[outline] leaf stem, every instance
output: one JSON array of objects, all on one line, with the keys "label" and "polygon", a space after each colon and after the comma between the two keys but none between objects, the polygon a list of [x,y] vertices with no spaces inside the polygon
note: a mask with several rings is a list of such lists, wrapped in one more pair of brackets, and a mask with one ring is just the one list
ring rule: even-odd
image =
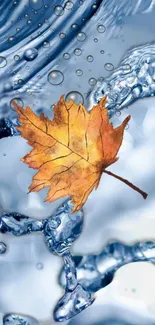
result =
[{"label": "leaf stem", "polygon": [[136,186],[134,185],[126,179],[123,178],[109,171],[105,170],[103,172],[118,179],[123,182],[129,186],[134,190],[140,193],[143,197],[145,199],[147,198],[148,194],[144,192]]}]

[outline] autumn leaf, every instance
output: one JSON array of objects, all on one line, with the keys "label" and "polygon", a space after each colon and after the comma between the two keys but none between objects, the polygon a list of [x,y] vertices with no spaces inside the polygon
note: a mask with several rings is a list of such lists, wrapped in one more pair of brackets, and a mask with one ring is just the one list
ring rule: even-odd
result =
[{"label": "autumn leaf", "polygon": [[146,198],[147,194],[142,191],[126,180],[110,172],[105,170],[109,166],[118,160],[117,154],[122,142],[124,129],[130,119],[129,115],[118,128],[113,128],[112,123],[109,123],[108,112],[105,107],[106,97],[102,98],[98,105],[94,106],[89,113],[82,104],[77,105],[71,98],[67,103],[64,99],[64,95],[62,95],[59,101],[54,107],[54,119],[50,120],[41,113],[39,118],[27,105],[25,110],[14,101],[13,103],[17,113],[19,114],[19,121],[21,125],[16,128],[21,132],[22,137],[28,140],[28,144],[34,148],[31,151],[21,159],[21,160],[29,165],[29,167],[39,170],[33,178],[32,183],[29,188],[29,192],[33,192],[38,191],[46,187],[50,187],[45,201],[52,202],[57,199],[69,195],[72,199],[74,206],[73,212],[77,211],[83,206],[92,190],[98,187],[101,176],[103,172],[113,176],[123,181],[139,192]]}]

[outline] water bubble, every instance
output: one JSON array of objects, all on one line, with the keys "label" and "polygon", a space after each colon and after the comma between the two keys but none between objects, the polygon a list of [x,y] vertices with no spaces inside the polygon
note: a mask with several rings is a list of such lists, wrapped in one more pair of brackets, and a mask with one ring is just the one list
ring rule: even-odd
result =
[{"label": "water bubble", "polygon": [[20,28],[16,28],[16,31],[19,32],[20,30]]},{"label": "water bubble", "polygon": [[3,242],[0,242],[0,255],[5,253],[7,249],[6,243],[5,245]]},{"label": "water bubble", "polygon": [[12,43],[15,41],[15,37],[14,36],[10,36],[8,39],[9,42]]},{"label": "water bubble", "polygon": [[109,63],[106,63],[104,66],[107,71],[112,71],[114,68],[113,64]]},{"label": "water bubble", "polygon": [[106,29],[104,25],[100,24],[97,26],[97,31],[100,33],[104,33]]},{"label": "water bubble", "polygon": [[78,25],[74,23],[74,24],[71,25],[71,28],[74,30],[76,30],[80,27]]},{"label": "water bubble", "polygon": [[13,106],[13,101],[17,101],[16,102],[19,106],[23,107],[24,105],[23,101],[19,98],[13,98],[10,102],[10,108],[15,111],[14,104]]},{"label": "water bubble", "polygon": [[19,85],[23,85],[24,84],[24,80],[20,79],[19,78],[18,83]]},{"label": "water bubble", "polygon": [[64,59],[66,60],[70,59],[70,54],[68,53],[64,53],[63,56]]},{"label": "water bubble", "polygon": [[27,49],[24,53],[24,57],[27,61],[31,61],[35,59],[38,55],[38,53],[37,49],[33,48],[31,48]]},{"label": "water bubble", "polygon": [[44,41],[43,43],[43,47],[48,48],[46,47],[50,47],[50,43],[48,41]]},{"label": "water bubble", "polygon": [[29,0],[29,4],[32,9],[38,10],[42,8],[43,4],[43,0]]},{"label": "water bubble", "polygon": [[64,76],[62,72],[58,70],[52,70],[48,75],[48,80],[50,84],[54,85],[58,85],[62,83],[64,79]]},{"label": "water bubble", "polygon": [[32,20],[29,19],[27,22],[28,25],[32,24]]},{"label": "water bubble", "polygon": [[93,78],[88,79],[90,80],[88,81],[91,86],[95,86],[97,82],[97,80],[96,79],[92,77]]},{"label": "water bubble", "polygon": [[43,263],[39,263],[41,262],[37,263],[36,268],[37,266],[38,271],[39,270],[43,269]]},{"label": "water bubble", "polygon": [[24,17],[27,18],[30,16],[27,14],[25,14]]},{"label": "water bubble", "polygon": [[83,42],[86,38],[86,34],[83,32],[79,32],[77,35],[77,40],[81,42]]},{"label": "water bubble", "polygon": [[7,61],[5,57],[1,56],[0,57],[0,68],[2,68],[6,66],[7,65]]},{"label": "water bubble", "polygon": [[94,42],[98,42],[98,39],[96,38],[94,38]]},{"label": "water bubble", "polygon": [[20,56],[19,55],[15,55],[14,58],[15,62],[16,61],[20,60]]},{"label": "water bubble", "polygon": [[101,50],[100,53],[103,54],[105,53],[104,50]]},{"label": "water bubble", "polygon": [[115,113],[115,114],[118,118],[121,114],[121,113],[118,109]]},{"label": "water bubble", "polygon": [[64,14],[64,10],[62,6],[60,5],[56,5],[58,6],[55,6],[54,10],[54,14],[57,16],[60,16]]},{"label": "water bubble", "polygon": [[74,6],[72,1],[67,1],[65,4],[65,9],[68,9],[69,10],[73,8],[73,6]]},{"label": "water bubble", "polygon": [[104,80],[104,76],[103,78],[102,76],[98,78],[99,83],[100,82],[103,82]]},{"label": "water bubble", "polygon": [[69,101],[71,99],[77,104],[82,103],[82,104],[84,103],[84,99],[81,93],[77,91],[72,91],[68,93],[65,98],[65,101]]},{"label": "water bubble", "polygon": [[56,104],[52,104],[50,108],[52,109],[50,110],[53,110],[55,105]]},{"label": "water bubble", "polygon": [[95,59],[94,58],[92,55],[88,55],[87,57],[87,61],[90,62],[91,62]]},{"label": "water bubble", "polygon": [[84,73],[83,72],[81,69],[77,69],[76,71],[76,75],[79,76],[80,76]]},{"label": "water bubble", "polygon": [[48,9],[49,7],[46,3],[44,6],[45,9]]},{"label": "water bubble", "polygon": [[80,56],[82,54],[82,50],[80,48],[76,48],[74,51],[74,54],[78,56]]},{"label": "water bubble", "polygon": [[60,38],[63,39],[67,36],[66,35],[64,32],[60,32],[59,35]]}]

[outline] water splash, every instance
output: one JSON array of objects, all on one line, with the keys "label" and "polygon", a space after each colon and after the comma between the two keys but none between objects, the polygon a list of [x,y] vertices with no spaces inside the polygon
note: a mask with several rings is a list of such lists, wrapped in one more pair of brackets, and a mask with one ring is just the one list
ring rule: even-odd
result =
[{"label": "water splash", "polygon": [[6,314],[3,318],[3,325],[39,325],[39,322],[35,319],[33,317],[21,315],[10,313],[11,314]]},{"label": "water splash", "polygon": [[80,210],[72,215],[73,204],[71,203],[71,199],[67,199],[56,211],[53,215],[46,219],[40,220],[33,219],[23,215],[16,213],[8,213],[10,214],[2,213],[0,220],[0,233],[7,233],[11,234],[15,236],[19,236],[32,233],[33,232],[41,232],[44,236],[45,243],[49,251],[54,254],[62,257],[64,261],[66,278],[65,292],[62,298],[58,302],[55,308],[54,313],[54,320],[59,321],[67,320],[79,313],[86,308],[92,304],[95,299],[91,297],[91,293],[84,288],[79,283],[77,279],[76,268],[74,262],[70,253],[69,249],[74,241],[78,238],[81,233],[83,224],[83,212],[84,211]]},{"label": "water splash", "polygon": [[[98,82],[91,96],[91,101],[90,99],[92,105],[97,104],[103,96],[107,95],[107,102],[106,107],[110,110],[110,114],[125,107],[129,105],[138,99],[155,95],[155,43],[154,43],[134,48],[126,53],[119,66],[111,75],[102,82]],[[108,70],[110,70],[110,63],[108,66]]]},{"label": "water splash", "polygon": [[[120,242],[114,242],[106,246],[101,253],[97,255],[79,256],[77,261],[76,256],[72,258],[75,259],[77,274],[77,278],[84,288],[90,292],[95,292],[106,286],[112,282],[114,276],[116,271],[121,267],[129,263],[138,262],[142,262],[146,261],[155,264],[155,242],[148,241],[144,242],[138,242],[133,245],[128,246]],[[66,281],[64,274],[64,269],[61,270],[59,277],[59,282],[62,287],[65,287]]]}]

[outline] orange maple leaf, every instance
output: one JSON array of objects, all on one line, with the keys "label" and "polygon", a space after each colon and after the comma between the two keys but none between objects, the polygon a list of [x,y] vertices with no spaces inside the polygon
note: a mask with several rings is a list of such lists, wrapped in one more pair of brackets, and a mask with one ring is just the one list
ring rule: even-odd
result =
[{"label": "orange maple leaf", "polygon": [[90,193],[93,189],[98,187],[101,176],[103,172],[113,176],[123,181],[134,189],[139,191],[145,199],[148,195],[126,180],[104,169],[118,160],[116,156],[122,143],[124,129],[130,118],[129,115],[120,126],[114,129],[112,123],[109,124],[108,112],[105,107],[106,97],[102,98],[98,105],[94,106],[89,113],[82,104],[77,105],[71,98],[67,103],[64,99],[64,95],[62,95],[59,101],[54,107],[54,119],[50,120],[41,113],[39,118],[27,105],[25,110],[14,101],[15,110],[19,115],[19,121],[21,125],[16,128],[21,132],[22,137],[28,140],[28,144],[34,148],[31,151],[21,159],[21,160],[29,165],[29,167],[40,170],[36,174],[32,179],[32,183],[29,188],[29,192],[34,191],[38,191],[46,187],[50,187],[47,197],[44,201],[52,202],[57,199],[69,195],[72,199],[74,206],[73,212],[78,211],[86,201]]}]

